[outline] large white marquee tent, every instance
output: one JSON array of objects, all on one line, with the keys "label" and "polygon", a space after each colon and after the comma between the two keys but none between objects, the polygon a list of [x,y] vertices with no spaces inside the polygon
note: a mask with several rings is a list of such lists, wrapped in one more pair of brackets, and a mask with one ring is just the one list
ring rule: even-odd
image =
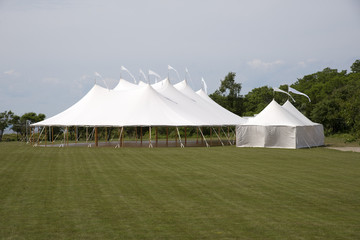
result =
[{"label": "large white marquee tent", "polygon": [[116,87],[110,90],[95,84],[91,90],[79,101],[64,111],[50,118],[31,125],[34,126],[114,126],[120,127],[131,126],[234,126],[245,122],[242,118],[217,105],[212,104],[197,94],[187,85],[186,81],[181,82],[182,85],[178,85],[178,89],[173,86],[168,79],[162,81],[152,85],[148,84],[142,84],[136,85],[121,79]]},{"label": "large white marquee tent", "polygon": [[324,144],[323,126],[320,124],[314,123],[307,118],[300,112],[288,101],[281,107],[274,99],[266,108],[253,118],[249,118],[245,124],[239,125],[236,128],[236,146],[241,147],[257,147],[280,148],[301,148],[319,146]]}]

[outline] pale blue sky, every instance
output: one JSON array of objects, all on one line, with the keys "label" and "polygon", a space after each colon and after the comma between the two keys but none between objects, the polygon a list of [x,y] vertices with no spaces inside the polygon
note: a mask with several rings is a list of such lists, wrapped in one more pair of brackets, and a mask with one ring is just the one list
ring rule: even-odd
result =
[{"label": "pale blue sky", "polygon": [[[11,110],[20,115],[26,112],[44,113],[49,117],[69,107],[82,97],[94,84],[94,71],[98,72],[107,79],[110,86],[114,86],[119,78],[122,64],[138,77],[140,68],[146,72],[150,69],[166,78],[168,64],[176,68],[183,78],[187,66],[192,78],[191,84],[195,91],[201,87],[201,76],[206,80],[209,94],[215,91],[226,74],[231,71],[237,74],[236,81],[242,83],[242,95],[254,88],[266,85],[273,87],[294,83],[297,79],[328,67],[347,71],[355,60],[360,58],[360,1],[352,0],[306,0],[300,1],[278,0],[217,0],[205,0],[101,1],[0,0],[0,111]],[[170,72],[170,77],[174,84],[179,81],[174,72]],[[124,79],[132,80],[123,72]]]}]

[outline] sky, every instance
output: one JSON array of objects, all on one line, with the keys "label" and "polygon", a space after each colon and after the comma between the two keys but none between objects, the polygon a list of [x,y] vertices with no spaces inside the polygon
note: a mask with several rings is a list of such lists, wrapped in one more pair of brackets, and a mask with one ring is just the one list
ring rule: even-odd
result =
[{"label": "sky", "polygon": [[[172,84],[180,81],[174,71],[168,71],[168,64],[176,69],[182,80],[186,77],[193,90],[202,88],[201,77],[205,79],[209,95],[220,87],[220,81],[230,72],[236,73],[235,81],[242,84],[241,94],[244,95],[255,88],[264,86],[277,87],[283,84],[291,84],[306,75],[321,71],[327,67],[350,72],[350,67],[355,60],[360,58],[360,1],[356,0],[178,0],[135,0],[131,1],[57,0],[0,0],[0,111],[11,110],[19,115],[29,112],[43,113],[50,117],[68,108],[84,96],[96,82],[105,87],[104,80],[110,88],[115,86],[121,76],[128,81],[133,81],[130,75],[120,69],[123,65],[139,80],[139,68],[146,73],[151,70],[157,73],[163,78],[169,76]],[[95,76],[95,71],[102,75],[103,79]],[[150,83],[155,82],[154,77],[150,77]],[[186,67],[190,75],[185,74]]]}]

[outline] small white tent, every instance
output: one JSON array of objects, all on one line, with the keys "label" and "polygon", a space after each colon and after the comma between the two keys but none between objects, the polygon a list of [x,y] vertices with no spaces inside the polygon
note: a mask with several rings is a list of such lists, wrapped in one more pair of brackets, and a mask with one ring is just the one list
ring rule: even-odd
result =
[{"label": "small white tent", "polygon": [[258,147],[281,148],[302,148],[322,145],[321,140],[313,140],[315,139],[320,138],[320,130],[318,135],[313,135],[319,130],[314,130],[314,125],[310,125],[310,122],[306,123],[293,114],[285,108],[280,106],[274,99],[266,108],[253,118],[250,118],[245,124],[236,126],[236,146],[241,147]]},{"label": "small white tent", "polygon": [[308,143],[310,147],[319,146],[323,146],[324,144],[324,134],[323,125],[318,123],[313,122],[305,116],[291,104],[289,100],[287,100],[283,105],[282,107],[284,108],[292,114],[303,122],[306,127],[307,130],[304,132],[307,134],[306,138]]}]

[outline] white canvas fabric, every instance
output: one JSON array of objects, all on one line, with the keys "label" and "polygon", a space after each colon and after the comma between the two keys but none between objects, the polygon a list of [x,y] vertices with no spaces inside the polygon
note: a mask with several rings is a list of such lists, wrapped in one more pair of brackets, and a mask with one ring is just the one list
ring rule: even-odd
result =
[{"label": "white canvas fabric", "polygon": [[236,126],[236,146],[241,147],[257,147],[280,148],[302,148],[307,147],[320,146],[324,144],[324,137],[322,127],[320,124],[313,123],[304,116],[300,118],[295,114],[292,113],[285,107],[280,106],[274,99],[266,108],[253,118],[249,118],[245,124]]},{"label": "white canvas fabric", "polygon": [[299,139],[304,139],[308,142],[299,144],[300,145],[305,145],[307,144],[312,147],[313,146],[323,146],[324,144],[324,134],[323,125],[318,123],[314,123],[293,106],[290,102],[291,101],[286,101],[283,105],[282,107],[288,111],[303,122],[306,127],[302,128],[307,131],[301,133],[305,135]]},{"label": "white canvas fabric", "polygon": [[232,125],[239,124],[242,118],[237,122],[216,116],[220,115],[213,109],[205,108],[198,104],[195,100],[188,97],[179,91],[166,79],[152,86],[141,81],[138,85],[133,84],[121,79],[118,85],[112,90],[108,90],[96,84],[82,99],[64,111],[52,117],[38,123],[32,124],[32,126],[213,126]]},{"label": "white canvas fabric", "polygon": [[[203,109],[208,113],[212,113],[212,117],[218,119],[222,121],[223,125],[236,125],[244,123],[245,121],[244,119],[222,107],[211,99],[204,91],[204,97],[203,97],[198,94],[188,85],[186,80],[182,80],[184,81],[178,83],[173,86],[183,94],[194,101],[199,107]],[[205,98],[209,98],[211,100],[206,100]]]},{"label": "white canvas fabric", "polygon": [[119,90],[121,91],[126,90],[124,91],[128,90],[132,90],[138,87],[139,87],[139,85],[129,82],[123,79],[120,79],[118,84],[117,84],[113,90]]}]

